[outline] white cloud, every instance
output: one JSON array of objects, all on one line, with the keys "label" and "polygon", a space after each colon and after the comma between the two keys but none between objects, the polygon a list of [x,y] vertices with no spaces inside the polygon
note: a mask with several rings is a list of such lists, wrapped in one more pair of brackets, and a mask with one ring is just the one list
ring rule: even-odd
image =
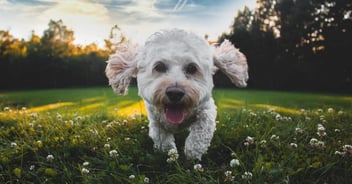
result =
[{"label": "white cloud", "polygon": [[230,0],[218,2],[211,2],[214,6],[208,4],[200,3],[190,0],[121,0],[117,1],[111,0],[44,0],[36,1],[36,3],[30,4],[31,1],[24,3],[14,1],[0,0],[0,15],[1,19],[0,30],[9,30],[15,37],[28,39],[32,29],[35,30],[36,34],[42,35],[43,31],[48,28],[48,23],[50,19],[57,20],[61,19],[66,26],[75,32],[76,43],[85,44],[93,42],[98,42],[102,47],[104,39],[108,38],[110,30],[113,25],[118,25],[122,30],[125,35],[133,41],[140,43],[144,42],[146,38],[154,32],[162,29],[175,27],[185,29],[196,33],[201,36],[205,34],[209,34],[210,38],[214,39],[223,32],[228,30],[238,9],[242,9],[245,4],[253,6],[256,0],[248,0],[234,1]]}]

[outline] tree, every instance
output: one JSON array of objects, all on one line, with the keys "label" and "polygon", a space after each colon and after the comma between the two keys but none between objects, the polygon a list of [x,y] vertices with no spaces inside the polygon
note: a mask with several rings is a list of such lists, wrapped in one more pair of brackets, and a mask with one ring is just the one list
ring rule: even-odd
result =
[{"label": "tree", "polygon": [[74,42],[74,31],[70,30],[64,25],[62,20],[55,21],[51,19],[48,25],[50,27],[46,30],[45,30],[43,35],[41,39],[42,46],[41,48],[41,52],[45,53],[47,57],[54,58],[63,58],[63,57],[72,55],[72,51],[74,47],[73,40]]}]

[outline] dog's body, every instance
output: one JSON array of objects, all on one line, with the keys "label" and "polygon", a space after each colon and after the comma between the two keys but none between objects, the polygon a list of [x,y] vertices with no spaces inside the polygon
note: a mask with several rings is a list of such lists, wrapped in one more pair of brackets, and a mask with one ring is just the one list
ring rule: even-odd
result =
[{"label": "dog's body", "polygon": [[248,79],[247,64],[245,56],[234,47],[230,42],[226,40],[218,47],[212,47],[203,39],[193,34],[177,29],[174,29],[155,33],[147,41],[144,46],[140,47],[127,43],[121,45],[116,54],[110,56],[106,70],[106,74],[112,87],[117,94],[126,94],[128,86],[132,77],[137,77],[137,82],[139,94],[143,99],[148,113],[149,125],[149,136],[153,139],[155,148],[165,151],[176,148],[175,142],[173,134],[181,129],[189,128],[190,132],[186,140],[184,152],[187,158],[201,160],[202,155],[207,151],[213,136],[215,130],[216,108],[212,97],[213,81],[212,76],[218,68],[225,73],[238,87],[245,87]]}]

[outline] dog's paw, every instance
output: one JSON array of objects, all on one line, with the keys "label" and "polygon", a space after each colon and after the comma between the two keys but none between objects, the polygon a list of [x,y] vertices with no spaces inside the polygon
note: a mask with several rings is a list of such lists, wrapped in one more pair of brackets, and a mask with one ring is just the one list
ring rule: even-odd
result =
[{"label": "dog's paw", "polygon": [[186,159],[193,160],[201,160],[202,155],[207,151],[207,148],[201,146],[196,144],[187,144],[187,140],[186,143],[184,151],[185,155],[188,158]]},{"label": "dog's paw", "polygon": [[175,143],[171,142],[172,143],[167,144],[164,142],[162,143],[155,143],[154,145],[154,149],[160,151],[164,152],[168,152],[168,151],[173,149],[176,150],[177,150],[176,147]]}]

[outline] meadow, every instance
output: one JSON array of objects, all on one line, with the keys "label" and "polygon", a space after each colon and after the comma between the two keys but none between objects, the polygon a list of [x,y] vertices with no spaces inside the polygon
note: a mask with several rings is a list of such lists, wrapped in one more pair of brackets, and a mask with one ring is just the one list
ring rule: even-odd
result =
[{"label": "meadow", "polygon": [[282,92],[230,89],[215,89],[213,93],[218,108],[217,127],[211,146],[201,161],[186,160],[183,153],[183,146],[187,131],[181,132],[177,135],[178,153],[162,153],[153,149],[152,141],[148,136],[148,123],[144,107],[135,87],[131,87],[127,96],[114,95],[111,88],[98,88],[41,90],[0,91],[0,183],[271,183],[352,183],[352,95],[343,95],[316,93]]}]

